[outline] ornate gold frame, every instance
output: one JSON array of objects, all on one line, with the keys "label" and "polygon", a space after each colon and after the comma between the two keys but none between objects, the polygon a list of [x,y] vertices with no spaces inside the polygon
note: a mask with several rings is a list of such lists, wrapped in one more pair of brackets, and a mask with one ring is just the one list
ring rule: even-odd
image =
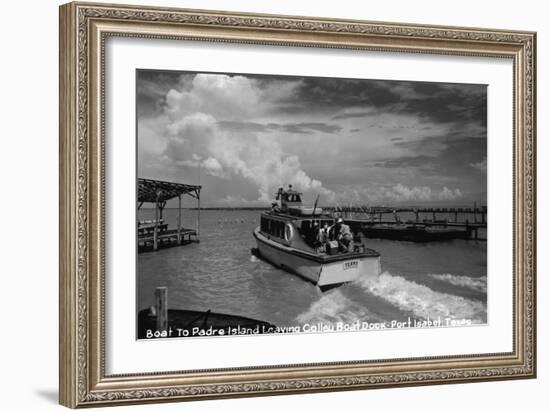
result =
[{"label": "ornate gold frame", "polygon": [[[60,403],[69,407],[95,406],[175,400],[194,400],[272,394],[281,394],[428,384],[467,382],[519,378],[532,378],[536,376],[535,219],[535,33],[526,32],[310,18],[298,17],[81,3],[70,3],[60,7]],[[498,57],[513,59],[514,66],[514,289],[514,352],[470,356],[425,358],[363,362],[314,364],[210,371],[111,376],[104,372],[104,319],[103,315],[104,261],[103,79],[104,43],[108,36],[122,36],[250,43],[264,45],[287,45]]]}]

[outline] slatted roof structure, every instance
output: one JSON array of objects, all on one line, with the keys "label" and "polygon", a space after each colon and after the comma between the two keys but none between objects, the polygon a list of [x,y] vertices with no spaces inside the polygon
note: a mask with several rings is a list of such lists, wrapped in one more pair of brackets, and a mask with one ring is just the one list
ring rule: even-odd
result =
[{"label": "slatted roof structure", "polygon": [[[138,211],[144,203],[151,203],[155,204],[155,217],[153,221],[138,222],[138,227],[141,225],[141,235],[138,228],[138,238],[140,238],[145,246],[148,241],[150,242],[151,230],[153,231],[153,238],[152,243],[154,251],[158,249],[159,244],[171,243],[182,244],[182,235],[187,234],[190,242],[191,234],[195,236],[197,242],[200,234],[200,193],[202,186],[139,178],[138,181]],[[190,229],[183,229],[181,216],[183,195],[189,195],[197,200],[197,226],[196,230]],[[163,218],[163,211],[166,205],[167,201],[174,198],[178,198],[177,229],[170,229]]]},{"label": "slatted roof structure", "polygon": [[168,200],[184,195],[188,195],[199,200],[202,186],[170,182],[140,178],[138,180],[138,201],[140,205],[144,203],[164,203]]}]

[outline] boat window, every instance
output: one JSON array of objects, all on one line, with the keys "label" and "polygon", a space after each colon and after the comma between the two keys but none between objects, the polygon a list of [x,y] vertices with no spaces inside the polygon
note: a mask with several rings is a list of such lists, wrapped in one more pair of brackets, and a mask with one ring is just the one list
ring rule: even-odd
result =
[{"label": "boat window", "polygon": [[284,223],[282,222],[277,222],[277,234],[276,232],[277,237],[282,238],[284,237]]},{"label": "boat window", "polygon": [[284,237],[285,223],[281,221],[272,220],[268,218],[261,218],[260,224],[261,231],[280,238],[283,239]]}]

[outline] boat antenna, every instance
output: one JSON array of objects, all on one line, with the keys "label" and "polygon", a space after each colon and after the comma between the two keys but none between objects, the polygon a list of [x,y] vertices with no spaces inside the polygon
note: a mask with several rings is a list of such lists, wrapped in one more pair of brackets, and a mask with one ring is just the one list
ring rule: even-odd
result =
[{"label": "boat antenna", "polygon": [[318,194],[315,201],[313,209],[312,217],[315,218],[315,213],[317,206],[320,195]]},{"label": "boat antenna", "polygon": [[201,162],[199,159],[198,164],[198,185],[200,185],[201,169]]}]

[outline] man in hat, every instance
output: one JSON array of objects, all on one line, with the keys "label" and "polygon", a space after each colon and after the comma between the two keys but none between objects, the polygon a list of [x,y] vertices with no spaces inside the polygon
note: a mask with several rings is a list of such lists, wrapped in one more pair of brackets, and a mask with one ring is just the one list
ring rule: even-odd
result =
[{"label": "man in hat", "polygon": [[349,252],[352,248],[352,244],[353,236],[349,226],[345,224],[342,218],[338,217],[335,223],[330,230],[330,236],[332,240],[338,241],[339,249],[343,252]]}]

